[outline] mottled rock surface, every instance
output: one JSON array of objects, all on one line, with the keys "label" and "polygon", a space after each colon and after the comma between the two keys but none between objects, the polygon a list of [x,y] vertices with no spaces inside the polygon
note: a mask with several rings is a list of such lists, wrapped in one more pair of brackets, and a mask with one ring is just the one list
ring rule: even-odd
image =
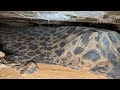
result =
[{"label": "mottled rock surface", "polygon": [[1,50],[0,53],[0,58],[4,57],[5,56],[5,52],[4,54]]}]

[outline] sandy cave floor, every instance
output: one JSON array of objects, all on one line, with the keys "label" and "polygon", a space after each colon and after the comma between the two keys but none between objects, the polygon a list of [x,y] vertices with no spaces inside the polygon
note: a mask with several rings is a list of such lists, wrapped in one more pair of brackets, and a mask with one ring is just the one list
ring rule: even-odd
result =
[{"label": "sandy cave floor", "polygon": [[40,69],[40,70],[32,74],[21,74],[13,68],[11,68],[2,64],[0,66],[0,79],[106,79],[108,78],[103,75],[95,74],[89,71],[88,70],[88,69],[84,67],[79,70],[74,70],[67,67],[63,67],[58,65],[52,65],[42,64],[38,64],[38,66]]}]

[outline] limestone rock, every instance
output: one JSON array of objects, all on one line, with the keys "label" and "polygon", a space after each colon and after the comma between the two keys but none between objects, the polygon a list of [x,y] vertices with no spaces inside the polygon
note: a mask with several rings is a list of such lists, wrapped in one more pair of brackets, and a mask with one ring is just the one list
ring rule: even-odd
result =
[{"label": "limestone rock", "polygon": [[1,50],[0,53],[0,58],[4,57],[5,56],[5,52],[4,54]]}]

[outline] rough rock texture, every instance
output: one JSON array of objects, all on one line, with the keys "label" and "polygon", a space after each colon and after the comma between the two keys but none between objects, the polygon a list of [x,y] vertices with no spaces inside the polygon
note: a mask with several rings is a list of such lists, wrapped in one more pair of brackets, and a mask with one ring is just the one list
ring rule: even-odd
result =
[{"label": "rough rock texture", "polygon": [[5,56],[5,52],[4,54],[1,50],[0,53],[0,58],[4,57]]},{"label": "rough rock texture", "polygon": [[[4,11],[0,12],[0,26],[3,28],[0,28],[0,45],[2,45],[2,51],[5,51],[5,55],[4,53],[0,51],[0,58],[4,57],[5,60],[1,60],[0,62],[5,63],[10,63],[8,64],[14,63],[18,64],[19,63],[23,64],[20,69],[21,69],[21,73],[32,73],[38,70],[36,63],[56,64],[69,67],[77,70],[84,67],[88,67],[89,71],[93,72],[97,74],[102,74],[108,77],[109,78],[120,78],[120,72],[119,74],[120,68],[120,34],[114,31],[117,28],[104,29],[87,27],[77,26],[52,26],[54,27],[47,26],[43,26],[31,27],[32,24],[32,26],[40,24],[40,25],[45,24],[60,24],[62,23],[67,25],[66,22],[85,22],[94,23],[96,24],[95,26],[101,26],[99,24],[97,25],[97,23],[103,23],[105,26],[107,22],[111,25],[107,26],[109,27],[113,24],[117,26],[119,31],[119,11],[117,12],[112,11],[112,12],[108,11],[104,12],[105,11],[91,11],[85,12],[87,11],[71,12],[56,12],[52,11],[50,12],[46,11],[42,12],[30,11],[21,12],[17,11]],[[19,64],[17,68],[19,69]],[[14,26],[14,28],[12,27],[9,26]],[[19,25],[19,28],[15,28],[18,27]]]},{"label": "rough rock texture", "polygon": [[[71,21],[72,25],[74,23],[72,22],[79,24],[84,23],[99,24],[99,23],[106,24],[112,24],[116,26],[118,28],[120,28],[120,11],[0,11],[0,23],[7,24],[8,24],[8,21],[10,25],[15,26],[13,25],[20,26],[33,25],[50,24],[55,24],[59,25],[57,24],[69,25]],[[94,26],[96,26],[95,24]]]},{"label": "rough rock texture", "polygon": [[[108,75],[110,74],[108,73],[113,73],[116,75],[112,78],[116,77],[115,78],[119,77],[119,73],[117,73],[118,67],[119,67],[120,57],[120,36],[117,32],[105,29],[101,29],[88,27],[74,26],[59,26],[55,27],[45,26],[38,26],[36,27],[32,27],[12,28],[0,28],[0,35],[1,39],[0,40],[3,45],[4,45],[3,50],[11,54],[5,56],[5,59],[14,63],[18,63],[25,64],[28,62],[33,61],[37,63],[55,64],[69,67],[77,70],[81,68],[82,67],[89,67],[89,70],[96,73],[102,73]],[[36,69],[36,67],[33,63],[33,69],[29,71],[35,72],[34,71],[34,65]]]}]

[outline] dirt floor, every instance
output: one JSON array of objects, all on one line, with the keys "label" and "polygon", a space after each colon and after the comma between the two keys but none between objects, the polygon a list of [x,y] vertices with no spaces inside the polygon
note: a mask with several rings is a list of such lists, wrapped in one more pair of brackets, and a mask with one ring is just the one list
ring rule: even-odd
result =
[{"label": "dirt floor", "polygon": [[13,68],[11,68],[2,64],[0,66],[0,79],[106,79],[108,78],[102,75],[97,75],[90,72],[89,72],[87,68],[82,68],[79,70],[74,70],[69,68],[56,65],[50,65],[42,64],[38,64],[38,67],[41,69],[33,74],[21,74]]}]

